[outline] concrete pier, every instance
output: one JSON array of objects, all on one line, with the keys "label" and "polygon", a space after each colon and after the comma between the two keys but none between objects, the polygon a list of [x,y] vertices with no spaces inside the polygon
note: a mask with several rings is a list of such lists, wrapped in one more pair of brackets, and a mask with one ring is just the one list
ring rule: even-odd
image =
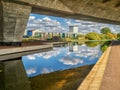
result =
[{"label": "concrete pier", "polygon": [[23,38],[24,30],[25,30],[28,19],[31,12],[31,7],[29,6],[23,5],[25,4],[20,4],[12,2],[9,2],[9,0],[1,0],[0,3],[0,46],[21,46],[22,36]]}]

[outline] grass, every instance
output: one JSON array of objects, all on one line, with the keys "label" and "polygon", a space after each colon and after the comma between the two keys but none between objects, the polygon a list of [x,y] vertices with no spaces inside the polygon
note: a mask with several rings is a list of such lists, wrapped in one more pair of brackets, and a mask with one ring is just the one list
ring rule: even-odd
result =
[{"label": "grass", "polygon": [[57,71],[52,73],[40,75],[32,78],[30,78],[32,90],[76,90],[81,83],[89,72],[93,66],[94,65],[88,65],[90,66],[85,66],[71,69],[62,71]]}]

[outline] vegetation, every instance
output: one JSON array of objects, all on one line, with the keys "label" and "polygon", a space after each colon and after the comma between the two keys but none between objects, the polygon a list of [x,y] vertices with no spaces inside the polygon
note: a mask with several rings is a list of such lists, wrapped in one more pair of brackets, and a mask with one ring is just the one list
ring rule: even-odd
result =
[{"label": "vegetation", "polygon": [[84,43],[86,44],[86,46],[90,47],[94,47],[98,46],[101,42],[97,41],[94,42],[93,40],[93,42],[89,41]]},{"label": "vegetation", "polygon": [[117,39],[120,40],[120,33],[117,34]]},{"label": "vegetation", "polygon": [[89,40],[101,40],[101,39],[98,33],[94,32],[91,32],[86,34],[85,38]]},{"label": "vegetation", "polygon": [[101,33],[104,34],[111,33],[111,32],[110,28],[106,27],[101,29]]},{"label": "vegetation", "polygon": [[109,46],[111,42],[109,41],[105,42],[102,42],[104,43],[100,45],[100,48],[103,53]]},{"label": "vegetation", "polygon": [[[108,41],[120,39],[120,34],[116,34],[111,32],[111,30],[107,27],[101,29],[101,33],[94,32],[90,32],[85,35],[79,34],[78,34],[76,38],[71,38],[73,37],[66,38],[66,41],[78,42],[81,41]],[[119,37],[119,38],[118,39],[118,37]]]},{"label": "vegetation", "polygon": [[[60,40],[60,41],[74,42],[89,41],[105,41],[118,40],[116,39],[120,40],[120,33],[116,34],[111,32],[110,28],[106,27],[101,29],[101,33],[94,32],[90,32],[85,35],[83,34],[72,34],[68,36],[64,36],[66,35],[64,34],[63,33],[61,37],[59,33],[59,35],[56,35],[56,37],[59,37],[59,40],[54,38],[55,36],[52,36],[52,34],[50,34],[45,38],[44,39],[49,41],[53,41],[54,39],[58,41]],[[26,36],[24,36],[23,40],[26,41],[35,39],[40,40],[44,40],[40,37],[42,36],[38,34],[37,33],[35,37],[29,37],[29,38]]]}]

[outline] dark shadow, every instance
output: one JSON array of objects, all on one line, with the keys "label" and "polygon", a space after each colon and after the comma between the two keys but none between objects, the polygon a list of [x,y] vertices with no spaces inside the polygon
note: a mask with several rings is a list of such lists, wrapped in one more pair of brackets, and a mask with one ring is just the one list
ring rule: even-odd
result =
[{"label": "dark shadow", "polygon": [[9,61],[1,62],[0,63],[0,90],[31,90],[30,82],[27,76],[24,68],[23,65],[21,58],[17,58]]},{"label": "dark shadow", "polygon": [[47,74],[38,75],[38,76],[30,78],[32,89],[33,90],[76,90],[88,74],[94,65],[90,65],[86,66],[75,68],[62,71],[58,71]]},{"label": "dark shadow", "polygon": [[114,41],[112,41],[112,45],[110,46],[113,46],[120,45],[120,41],[118,40]]}]

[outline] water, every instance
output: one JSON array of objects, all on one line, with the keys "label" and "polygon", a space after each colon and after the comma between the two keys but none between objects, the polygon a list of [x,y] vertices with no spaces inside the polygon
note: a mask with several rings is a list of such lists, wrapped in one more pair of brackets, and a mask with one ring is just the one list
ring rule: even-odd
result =
[{"label": "water", "polygon": [[94,47],[87,47],[89,46],[85,44],[79,45],[78,45],[75,43],[71,43],[66,46],[56,47],[53,48],[53,50],[47,52],[37,53],[31,55],[23,56],[22,59],[26,72],[28,77],[32,77],[42,74],[50,73],[51,72],[65,70],[67,69],[79,67],[89,65],[95,64],[101,55],[102,53],[100,49],[100,45],[98,45]]}]

